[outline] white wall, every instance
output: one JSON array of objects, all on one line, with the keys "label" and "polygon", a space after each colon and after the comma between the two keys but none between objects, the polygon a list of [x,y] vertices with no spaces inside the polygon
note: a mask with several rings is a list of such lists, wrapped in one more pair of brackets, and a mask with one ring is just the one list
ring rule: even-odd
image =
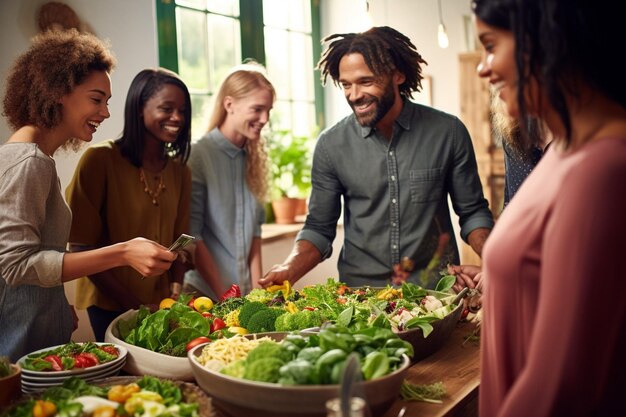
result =
[{"label": "white wall", "polygon": [[[433,106],[455,115],[459,114],[459,94],[458,53],[465,51],[465,33],[463,15],[469,15],[469,0],[442,0],[443,18],[448,30],[450,47],[444,50],[437,47],[436,36],[438,20],[436,0],[369,0],[370,8],[369,17],[365,12],[365,0],[321,0],[321,32],[323,36],[335,33],[362,31],[371,26],[391,26],[408,36],[428,63],[424,73],[432,77]],[[117,68],[112,75],[113,95],[110,104],[111,118],[103,123],[94,137],[94,142],[118,137],[123,125],[123,106],[127,90],[133,77],[143,68],[158,66],[155,0],[64,0],[101,38],[108,39],[118,60]],[[49,0],[0,0],[0,76],[2,80],[2,96],[7,71],[17,55],[28,47],[30,38],[36,33],[36,14],[40,6]],[[350,112],[342,94],[331,82],[326,86],[326,125],[334,123]],[[68,185],[80,155],[57,152],[55,158],[63,190]],[[336,271],[336,258],[342,238],[340,233],[335,242],[335,257],[325,262],[306,276],[302,284],[326,279]],[[286,256],[292,245],[285,243],[268,248],[264,257],[264,265],[266,269]],[[92,337],[85,314],[80,312],[81,328],[74,335],[75,340],[87,340]],[[0,144],[12,134],[3,117],[0,121]],[[69,300],[74,300],[74,286],[71,282],[66,287]]]},{"label": "white wall", "polygon": [[[109,40],[118,62],[112,76],[112,85],[113,95],[110,101],[111,118],[103,123],[94,137],[94,142],[117,137],[123,128],[123,108],[126,92],[134,76],[143,68],[158,66],[155,0],[109,0],[105,1],[87,0],[64,0],[74,10],[82,20],[88,23],[99,37]],[[7,72],[15,57],[27,48],[31,37],[37,33],[36,16],[38,9],[49,0],[0,0],[0,72],[2,80],[2,95],[4,95],[4,84]],[[63,188],[69,183],[80,154],[59,151],[55,156],[57,167]],[[0,122],[0,142],[4,142],[11,133],[4,118]]]}]

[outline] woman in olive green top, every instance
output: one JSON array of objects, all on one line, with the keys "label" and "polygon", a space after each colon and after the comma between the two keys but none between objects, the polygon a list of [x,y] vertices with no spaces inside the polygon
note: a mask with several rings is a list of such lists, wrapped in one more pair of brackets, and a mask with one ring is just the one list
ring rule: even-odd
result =
[{"label": "woman in olive green top", "polygon": [[[186,163],[190,148],[191,103],[188,89],[175,73],[162,69],[147,69],[140,72],[132,82],[126,100],[124,130],[120,139],[91,146],[83,155],[66,193],[68,202],[74,213],[70,238],[72,250],[82,250],[126,240],[130,236],[142,236],[168,246],[182,233],[188,233],[191,175]],[[144,305],[155,307],[164,298],[175,294],[182,281],[185,267],[181,260],[176,260],[170,270],[159,276],[144,279],[132,268],[115,268],[81,279],[78,284],[76,304],[78,308],[87,310],[96,340],[102,341],[109,323],[122,312]]]}]

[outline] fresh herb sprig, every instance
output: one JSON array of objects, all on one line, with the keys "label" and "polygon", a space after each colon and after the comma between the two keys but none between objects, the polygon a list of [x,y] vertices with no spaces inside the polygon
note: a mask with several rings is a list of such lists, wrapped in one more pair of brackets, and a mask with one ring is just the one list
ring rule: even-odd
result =
[{"label": "fresh herb sprig", "polygon": [[441,404],[443,399],[446,395],[446,391],[443,382],[438,382],[431,384],[418,385],[404,380],[401,386],[400,394],[403,399],[409,401],[418,401]]}]

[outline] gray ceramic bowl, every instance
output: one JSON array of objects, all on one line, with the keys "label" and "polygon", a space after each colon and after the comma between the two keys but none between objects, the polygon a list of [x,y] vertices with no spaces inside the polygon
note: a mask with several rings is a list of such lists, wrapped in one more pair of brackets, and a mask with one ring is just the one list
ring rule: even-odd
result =
[{"label": "gray ceramic bowl", "polygon": [[[197,360],[200,355],[204,345],[199,345],[188,352],[188,357],[197,384],[212,397],[215,407],[234,417],[247,417],[253,415],[257,417],[303,417],[326,416],[326,401],[339,396],[340,385],[312,385],[290,386],[252,381],[231,377],[203,367]],[[410,359],[404,355],[401,367],[392,373],[378,379],[357,383],[352,395],[364,397],[373,416],[382,415],[399,396],[400,388],[410,365]],[[265,334],[280,341],[286,333],[275,332]]]}]

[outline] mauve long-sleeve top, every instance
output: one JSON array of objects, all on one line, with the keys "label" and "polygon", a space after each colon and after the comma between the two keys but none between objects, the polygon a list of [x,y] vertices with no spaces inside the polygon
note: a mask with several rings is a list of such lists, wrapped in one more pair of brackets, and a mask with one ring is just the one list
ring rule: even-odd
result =
[{"label": "mauve long-sleeve top", "polygon": [[484,316],[481,333],[481,366],[480,417],[507,416],[583,416],[626,415],[626,403],[622,398],[626,380],[626,278],[622,263],[626,256],[626,138],[604,138],[587,144],[575,152],[563,152],[557,144],[551,147],[503,213],[486,244],[484,252]]}]

